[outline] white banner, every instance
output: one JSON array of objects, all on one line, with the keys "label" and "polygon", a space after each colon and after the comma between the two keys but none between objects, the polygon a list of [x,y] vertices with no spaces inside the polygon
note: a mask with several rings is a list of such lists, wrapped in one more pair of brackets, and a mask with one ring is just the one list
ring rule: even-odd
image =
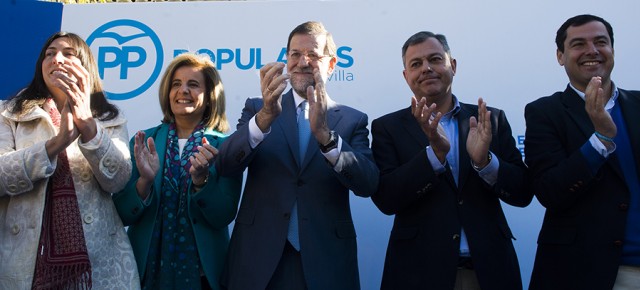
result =
[{"label": "white banner", "polygon": [[[475,103],[478,97],[483,97],[489,105],[504,109],[513,129],[514,138],[521,149],[525,130],[523,110],[527,103],[565,88],[568,81],[563,68],[556,62],[555,31],[566,19],[577,14],[589,13],[604,17],[614,26],[617,63],[612,78],[620,88],[639,88],[637,68],[640,64],[640,40],[637,36],[637,13],[640,9],[640,2],[632,0],[609,3],[607,7],[600,1],[458,1],[412,1],[366,2],[352,1],[194,2],[135,3],[64,5],[62,29],[80,34],[87,40],[96,56],[108,95],[122,110],[128,119],[129,133],[159,124],[161,117],[157,94],[159,79],[166,65],[178,52],[189,51],[209,54],[219,70],[224,84],[227,98],[227,115],[234,130],[246,97],[260,95],[258,68],[269,62],[283,60],[288,34],[296,25],[309,20],[321,21],[333,34],[338,47],[338,65],[328,84],[328,92],[333,99],[368,113],[370,120],[410,105],[411,93],[402,76],[401,48],[405,40],[414,33],[423,30],[445,34],[458,65],[452,92],[463,102]],[[379,289],[386,247],[393,218],[381,214],[369,199],[352,197],[352,209],[358,235],[359,257],[362,289]],[[527,288],[535,253],[536,241],[543,214],[543,208],[536,201],[528,207],[523,209],[503,205],[516,239],[514,244],[518,252],[524,284]]]}]

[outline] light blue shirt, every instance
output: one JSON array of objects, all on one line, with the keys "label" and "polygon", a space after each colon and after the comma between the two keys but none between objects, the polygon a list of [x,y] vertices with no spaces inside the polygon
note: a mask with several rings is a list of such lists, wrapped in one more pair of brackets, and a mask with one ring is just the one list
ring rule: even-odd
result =
[{"label": "light blue shirt", "polygon": [[[440,124],[443,128],[446,134],[450,144],[450,149],[446,156],[446,165],[448,165],[457,185],[459,178],[459,145],[459,138],[458,115],[460,109],[460,103],[454,95],[453,98],[454,106],[452,110],[443,115],[440,120]],[[478,173],[481,178],[490,185],[494,185],[497,181],[499,165],[498,159],[493,153],[489,152],[492,156],[491,160],[488,165],[481,169]],[[435,154],[431,146],[427,146],[427,157],[434,171],[438,174],[446,172],[445,164],[440,163]],[[466,235],[463,228],[461,231],[460,252],[460,256],[468,257],[471,255]],[[466,144],[462,144],[462,145],[466,151]]]}]

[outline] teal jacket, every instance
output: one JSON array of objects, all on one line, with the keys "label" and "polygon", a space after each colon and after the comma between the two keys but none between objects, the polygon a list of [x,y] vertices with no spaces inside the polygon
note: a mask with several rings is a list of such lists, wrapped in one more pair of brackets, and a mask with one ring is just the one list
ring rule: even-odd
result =
[{"label": "teal jacket", "polygon": [[[214,166],[210,166],[207,184],[200,190],[191,194],[188,200],[188,212],[194,231],[196,244],[203,270],[213,289],[220,289],[219,282],[225,259],[229,241],[228,224],[234,220],[239,200],[242,182],[242,175],[230,177],[220,177]],[[130,148],[133,166],[131,178],[124,189],[113,196],[114,203],[123,222],[128,228],[127,232],[132,245],[141,279],[144,275],[147,263],[147,259],[154,227],[160,206],[159,199],[162,183],[162,167],[158,170],[149,200],[145,203],[137,194],[136,183],[140,175],[135,164],[134,151],[134,137],[130,142]],[[146,136],[154,139],[160,164],[164,166],[169,124],[164,123],[156,127],[145,130]],[[222,133],[211,130],[205,130],[205,136],[211,145],[218,148],[226,138]],[[189,192],[191,192],[191,180],[189,180]]]}]

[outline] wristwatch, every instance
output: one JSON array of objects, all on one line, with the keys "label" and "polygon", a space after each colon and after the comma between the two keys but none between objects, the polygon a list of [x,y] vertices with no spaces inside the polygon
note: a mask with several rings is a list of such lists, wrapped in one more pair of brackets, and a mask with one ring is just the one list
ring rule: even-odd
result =
[{"label": "wristwatch", "polygon": [[323,153],[326,153],[337,147],[338,137],[334,130],[330,131],[330,138],[327,144],[324,144],[318,143],[318,145],[320,149]]},{"label": "wristwatch", "polygon": [[471,161],[471,164],[473,168],[477,171],[479,171],[483,169],[491,162],[492,158],[492,155],[489,151],[488,153],[488,161],[487,165],[486,165],[482,167],[479,166],[474,163],[472,159]]}]

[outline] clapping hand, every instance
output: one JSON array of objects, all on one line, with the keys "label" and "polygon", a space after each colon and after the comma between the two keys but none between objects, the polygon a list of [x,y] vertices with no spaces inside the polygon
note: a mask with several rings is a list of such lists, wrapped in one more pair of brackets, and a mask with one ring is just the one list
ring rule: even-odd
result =
[{"label": "clapping hand", "polygon": [[93,113],[90,106],[90,100],[92,88],[91,80],[88,71],[82,65],[77,58],[72,61],[66,59],[61,66],[61,70],[55,71],[52,75],[53,84],[63,92],[65,93],[70,110],[73,116],[73,122],[79,131],[81,140],[87,142],[94,138],[97,132],[97,126],[93,117]]},{"label": "clapping hand", "polygon": [[329,97],[326,91],[325,84],[318,68],[313,68],[313,74],[315,82],[315,87],[311,86],[307,87],[307,99],[309,106],[309,116],[310,128],[317,141],[322,144],[326,144],[330,138],[330,130],[327,123],[327,105]]},{"label": "clapping hand", "polygon": [[488,152],[492,137],[491,112],[487,110],[487,106],[483,99],[479,97],[478,102],[478,115],[477,120],[475,116],[470,117],[470,129],[468,135],[466,147],[469,155],[473,163],[481,169],[489,163],[488,156]]},{"label": "clapping hand", "polygon": [[440,162],[444,163],[446,156],[450,149],[450,144],[443,127],[438,123],[443,116],[441,112],[437,112],[437,105],[434,103],[429,106],[426,105],[426,98],[422,98],[418,101],[416,97],[412,97],[411,111],[414,117],[429,140],[429,143]]},{"label": "clapping hand", "polygon": [[209,173],[209,167],[213,164],[214,160],[218,153],[217,149],[211,145],[209,143],[205,136],[202,140],[203,143],[202,146],[198,146],[198,152],[194,153],[190,158],[191,166],[189,170],[192,180],[192,184],[199,187],[203,186],[207,182],[207,178]]},{"label": "clapping hand", "polygon": [[139,196],[145,200],[149,193],[154,180],[160,166],[159,163],[159,158],[155,146],[154,140],[150,137],[146,140],[147,141],[145,145],[145,140],[146,135],[142,130],[136,133],[134,140],[134,155],[136,163],[136,166],[140,175],[136,185]]},{"label": "clapping hand", "polygon": [[614,138],[617,134],[617,127],[612,119],[610,113],[605,110],[605,106],[609,99],[602,88],[602,81],[601,77],[593,77],[590,81],[585,91],[585,109],[593,125],[596,132],[608,138]]},{"label": "clapping hand", "polygon": [[290,77],[289,74],[283,74],[284,67],[284,63],[278,62],[273,62],[266,65],[260,69],[260,76],[261,88],[263,99],[263,106],[256,116],[256,122],[259,128],[264,132],[266,132],[273,121],[282,112],[281,97],[284,90],[287,86],[287,81]]}]

